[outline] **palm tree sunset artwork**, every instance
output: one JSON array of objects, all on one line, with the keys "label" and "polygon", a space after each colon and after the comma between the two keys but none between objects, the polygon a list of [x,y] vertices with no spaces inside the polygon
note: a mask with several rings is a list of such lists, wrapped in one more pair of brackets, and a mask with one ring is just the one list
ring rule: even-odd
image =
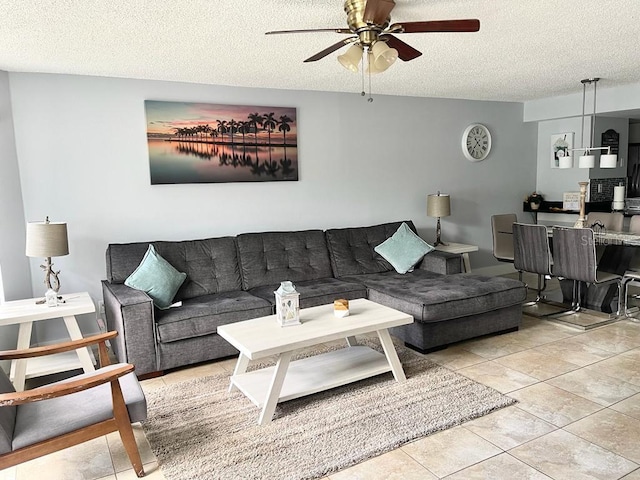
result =
[{"label": "palm tree sunset artwork", "polygon": [[162,184],[242,182],[298,181],[297,114],[295,107],[243,106],[145,100],[151,185]]}]

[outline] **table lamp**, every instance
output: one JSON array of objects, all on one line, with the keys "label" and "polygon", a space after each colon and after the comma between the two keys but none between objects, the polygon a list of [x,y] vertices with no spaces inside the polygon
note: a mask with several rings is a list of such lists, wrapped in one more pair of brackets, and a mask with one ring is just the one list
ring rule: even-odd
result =
[{"label": "table lamp", "polygon": [[427,197],[427,214],[428,216],[437,218],[436,239],[434,246],[443,245],[447,244],[441,241],[441,229],[440,218],[445,217],[450,215],[450,196],[447,194],[441,194],[439,190],[436,194],[429,194]]},{"label": "table lamp", "polygon": [[26,255],[29,257],[45,257],[45,262],[41,267],[45,273],[44,283],[47,289],[45,296],[46,303],[50,306],[57,306],[57,293],[60,287],[59,275],[60,271],[55,272],[52,267],[51,257],[62,256],[69,254],[68,246],[67,227],[66,223],[51,223],[48,216],[44,222],[33,222],[27,223],[26,236]]}]

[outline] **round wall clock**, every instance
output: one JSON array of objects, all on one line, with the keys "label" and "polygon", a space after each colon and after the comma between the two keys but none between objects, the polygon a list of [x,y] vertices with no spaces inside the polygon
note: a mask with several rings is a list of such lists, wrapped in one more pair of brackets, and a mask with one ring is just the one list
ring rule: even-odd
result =
[{"label": "round wall clock", "polygon": [[491,148],[491,135],[487,127],[481,124],[470,124],[465,130],[462,136],[462,140],[461,144],[463,153],[468,160],[474,162],[482,161],[489,155]]}]

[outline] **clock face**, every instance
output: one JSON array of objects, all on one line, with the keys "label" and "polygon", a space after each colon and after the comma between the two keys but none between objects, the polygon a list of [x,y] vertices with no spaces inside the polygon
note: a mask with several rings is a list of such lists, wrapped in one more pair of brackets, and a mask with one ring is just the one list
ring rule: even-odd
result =
[{"label": "clock face", "polygon": [[483,160],[487,157],[491,149],[491,136],[489,130],[484,125],[478,124],[472,124],[465,129],[462,139],[462,149],[465,156],[468,160],[475,162]]}]

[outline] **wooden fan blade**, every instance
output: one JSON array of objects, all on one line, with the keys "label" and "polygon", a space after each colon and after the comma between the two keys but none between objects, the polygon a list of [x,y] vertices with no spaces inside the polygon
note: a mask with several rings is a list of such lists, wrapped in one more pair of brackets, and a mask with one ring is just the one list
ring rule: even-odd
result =
[{"label": "wooden fan blade", "polygon": [[328,28],[324,29],[309,29],[291,30],[287,30],[273,31],[265,32],[266,35],[279,34],[302,33],[325,32],[331,32],[345,34],[349,34],[353,33],[351,30],[342,28]]},{"label": "wooden fan blade", "polygon": [[459,20],[447,20],[429,21],[407,22],[395,24],[391,25],[388,30],[394,33],[418,33],[441,32],[477,32],[480,28],[480,21],[477,19],[463,19]]},{"label": "wooden fan blade", "polygon": [[409,61],[414,59],[422,55],[422,53],[396,37],[387,34],[385,35],[381,35],[380,38],[386,41],[389,47],[394,48],[398,51],[398,58],[404,61]]},{"label": "wooden fan blade", "polygon": [[341,41],[336,43],[303,61],[306,62],[311,62],[319,60],[323,58],[329,54],[337,50],[350,43],[352,43],[357,40],[358,37],[350,37],[352,38],[347,38]]},{"label": "wooden fan blade", "polygon": [[367,0],[363,16],[364,22],[369,24],[382,25],[389,16],[395,5],[395,0]]}]

